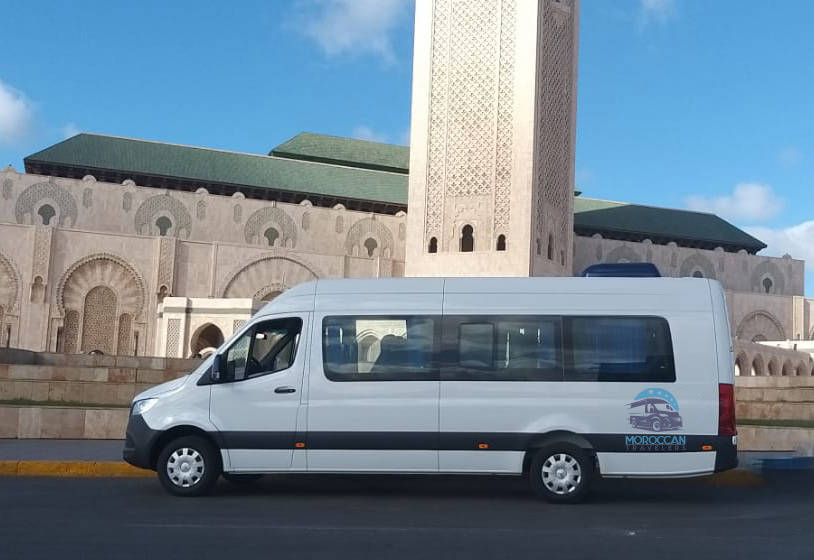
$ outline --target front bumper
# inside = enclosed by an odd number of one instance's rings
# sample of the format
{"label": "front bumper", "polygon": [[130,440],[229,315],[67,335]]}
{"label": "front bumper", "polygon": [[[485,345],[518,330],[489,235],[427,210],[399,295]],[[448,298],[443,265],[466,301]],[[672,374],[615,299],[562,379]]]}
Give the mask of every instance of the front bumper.
{"label": "front bumper", "polygon": [[127,427],[125,443],[123,451],[123,459],[128,463],[134,466],[147,469],[154,469],[152,453],[155,444],[161,432],[150,428],[141,415],[136,415],[130,414]]}
{"label": "front bumper", "polygon": [[715,467],[715,472],[721,472],[727,470],[736,468],[738,464],[737,447],[737,436],[715,436],[714,448],[716,452]]}

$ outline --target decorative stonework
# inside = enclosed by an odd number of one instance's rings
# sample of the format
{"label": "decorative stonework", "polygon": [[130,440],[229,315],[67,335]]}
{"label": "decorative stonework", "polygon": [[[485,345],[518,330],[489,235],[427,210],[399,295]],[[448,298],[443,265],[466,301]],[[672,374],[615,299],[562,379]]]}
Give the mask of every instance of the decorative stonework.
{"label": "decorative stonework", "polygon": [[133,349],[131,345],[132,323],[132,316],[129,314],[122,314],[119,320],[117,343],[117,355],[133,355]]}
{"label": "decorative stonework", "polygon": [[129,192],[124,192],[122,198],[122,207],[125,212],[129,212],[132,208],[133,194]]}
{"label": "decorative stonework", "polygon": [[91,188],[84,188],[83,193],[82,201],[84,209],[88,209],[92,207],[92,203],[93,192]]}
{"label": "decorative stonework", "polygon": [[8,200],[12,198],[13,192],[13,181],[9,178],[3,179],[2,188],[2,195],[3,199]]}
{"label": "decorative stonework", "polygon": [[158,238],[159,246],[159,256],[158,265],[156,269],[156,286],[166,286],[168,290],[168,295],[172,295],[172,288],[174,284],[174,274],[177,243],[175,238],[161,237]]}
{"label": "decorative stonework", "polygon": [[258,210],[251,214],[244,227],[244,236],[246,243],[268,245],[267,241],[264,237],[264,233],[268,227],[274,227],[279,232],[280,236],[279,245],[285,247],[295,247],[297,240],[297,229],[294,220],[284,211],[280,208],[275,206],[269,206]]}
{"label": "decorative stonework", "polygon": [[301,226],[304,231],[306,231],[310,229],[311,216],[309,212],[305,212],[302,216],[301,221]]}
{"label": "decorative stonework", "polygon": [[51,257],[51,249],[53,233],[53,229],[48,227],[37,226],[34,231],[34,246],[33,255],[32,278],[39,276],[43,279],[49,278],[49,272]]}
{"label": "decorative stonework", "polygon": [[180,335],[181,327],[181,319],[168,319],[168,326],[166,344],[166,357],[179,357],[179,352],[181,339]]}
{"label": "decorative stonework", "polygon": [[65,315],[63,330],[63,334],[62,351],[69,354],[77,352],[77,347],[79,327],[79,312],[75,310],[68,310]]}
{"label": "decorative stonework", "polygon": [[642,260],[640,255],[634,250],[628,246],[623,245],[618,247],[617,247],[608,253],[605,262],[609,263],[630,262],[641,262]]}
{"label": "decorative stonework", "polygon": [[196,209],[196,218],[199,220],[203,220],[206,218],[207,208],[207,204],[205,200],[201,200],[197,202]]}
{"label": "decorative stonework", "polygon": [[81,352],[100,351],[107,355],[112,355],[116,352],[114,336],[115,332],[114,326],[117,308],[117,300],[116,293],[109,287],[105,285],[97,285],[89,290],[85,298],[84,306],[81,339],[82,337]]}
{"label": "decorative stonework", "polygon": [[269,254],[249,261],[232,272],[223,283],[220,292],[220,297],[229,298],[251,298],[267,289],[280,287],[286,289],[301,283],[318,278],[320,275],[312,265],[289,257],[281,257],[274,254]]}
{"label": "decorative stonework", "polygon": [[785,331],[781,323],[774,315],[767,311],[763,310],[758,310],[750,313],[741,320],[736,331],[736,338],[747,341],[766,340],[786,340],[786,336]]}
{"label": "decorative stonework", "polygon": [[0,253],[0,306],[4,307],[4,312],[6,316],[16,313],[20,287],[20,278],[15,264],[7,257]]}
{"label": "decorative stonework", "polygon": [[345,242],[345,248],[348,255],[355,256],[369,256],[366,251],[364,244],[366,240],[371,238],[376,241],[376,253],[372,256],[381,256],[385,258],[391,258],[394,246],[393,236],[388,227],[379,221],[372,218],[366,218],[356,222],[349,230]]}
{"label": "decorative stonework", "polygon": [[148,198],[139,206],[134,219],[136,233],[143,235],[158,235],[158,229],[155,223],[159,217],[166,216],[171,219],[172,225],[168,234],[185,238],[189,237],[191,230],[191,217],[184,204],[167,194],[163,194]]}
{"label": "decorative stonework", "polygon": [[135,318],[139,318],[144,307],[146,290],[143,278],[134,267],[121,258],[110,254],[100,253],[80,259],[64,273],[57,287],[57,305],[63,316],[68,309],[78,310],[84,308],[86,295],[95,287],[102,285],[111,288],[116,296],[119,311],[132,314]]}
{"label": "decorative stonework", "polygon": [[247,320],[241,319],[237,319],[233,320],[233,333],[237,332],[245,325],[246,321]]}
{"label": "decorative stonework", "polygon": [[241,205],[237,204],[236,203],[233,207],[233,221],[236,223],[240,223],[242,220],[242,209]]}
{"label": "decorative stonework", "polygon": [[695,275],[695,273],[700,272],[704,278],[717,279],[714,263],[708,258],[700,253],[695,253],[684,260],[681,265],[679,273],[679,277],[691,277]]}
{"label": "decorative stonework", "polygon": [[404,241],[406,237],[406,224],[402,222],[402,223],[399,224],[398,229],[398,237],[399,241]]}
{"label": "decorative stonework", "polygon": [[764,279],[770,279],[772,288],[769,293],[785,294],[786,285],[785,276],[777,265],[771,261],[764,261],[754,268],[750,276],[750,289],[755,292],[767,293],[764,287]]}
{"label": "decorative stonework", "polygon": [[512,173],[514,98],[514,78],[516,18],[516,0],[503,0],[500,17],[500,41],[497,125],[494,206],[494,228],[493,237],[503,234],[507,234],[510,221]]}
{"label": "decorative stonework", "polygon": [[335,224],[335,232],[338,234],[343,233],[344,229],[344,220],[342,216],[341,215],[336,217]]}
{"label": "decorative stonework", "polygon": [[68,190],[50,181],[35,184],[28,187],[19,195],[15,207],[15,218],[18,224],[33,224],[37,222],[36,214],[39,207],[43,202],[55,203],[58,207],[58,227],[72,227],[76,224],[77,216],[77,207],[76,202]]}
{"label": "decorative stonework", "polygon": [[571,236],[568,230],[571,223],[570,208],[570,199],[573,195],[571,182],[573,147],[574,43],[574,13],[572,9],[572,2],[564,0],[545,0],[540,4],[543,14],[539,55],[541,63],[537,94],[536,150],[539,154],[536,164],[535,188],[536,196],[536,228],[538,237],[545,239],[547,234],[553,234],[556,241],[556,252],[563,250]]}

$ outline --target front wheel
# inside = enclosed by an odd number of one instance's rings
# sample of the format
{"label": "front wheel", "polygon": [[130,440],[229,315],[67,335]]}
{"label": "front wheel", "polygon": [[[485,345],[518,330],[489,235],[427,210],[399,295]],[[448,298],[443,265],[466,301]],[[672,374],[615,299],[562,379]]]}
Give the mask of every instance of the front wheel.
{"label": "front wheel", "polygon": [[222,471],[220,455],[217,449],[206,439],[198,436],[185,436],[172,441],[164,447],[159,456],[156,467],[158,477],[163,487],[172,494],[177,496],[188,497],[205,495],[211,491]]}
{"label": "front wheel", "polygon": [[550,446],[540,450],[536,453],[532,461],[529,474],[532,487],[537,496],[553,503],[577,503],[583,500],[589,489],[593,473],[593,463],[589,454],[575,445],[562,443]]}

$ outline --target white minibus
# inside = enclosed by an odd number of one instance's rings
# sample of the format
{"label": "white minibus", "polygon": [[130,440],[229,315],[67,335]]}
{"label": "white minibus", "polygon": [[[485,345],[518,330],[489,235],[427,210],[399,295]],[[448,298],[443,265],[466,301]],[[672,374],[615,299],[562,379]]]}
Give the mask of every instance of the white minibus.
{"label": "white minibus", "polygon": [[438,473],[527,475],[534,493],[552,502],[576,502],[584,497],[595,477],[683,477],[708,475],[737,465],[732,341],[723,290],[718,281],[694,278],[425,278],[320,280],[298,285],[271,301],[191,374],[145,391],[133,400],[123,457],[133,465],[154,470],[166,490],[180,496],[200,495],[210,491],[220,475],[235,482],[252,480],[266,473]]}

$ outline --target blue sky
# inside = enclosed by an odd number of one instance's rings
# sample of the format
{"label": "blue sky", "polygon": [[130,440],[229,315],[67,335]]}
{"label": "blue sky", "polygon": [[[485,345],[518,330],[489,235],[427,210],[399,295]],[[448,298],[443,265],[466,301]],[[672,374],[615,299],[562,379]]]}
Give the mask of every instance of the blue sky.
{"label": "blue sky", "polygon": [[[86,1],[80,4],[3,0],[4,25],[0,55],[0,163],[22,168],[22,158],[79,130],[249,152],[262,152],[303,130],[405,143],[409,136],[413,4],[410,0],[333,0],[208,2]],[[586,196],[716,212],[769,243],[768,254],[806,258],[814,271],[814,184],[814,44],[810,39],[810,23],[814,18],[814,1],[787,0],[775,7],[756,0],[582,0],[576,181]],[[806,283],[811,294],[814,274],[808,272]]]}

